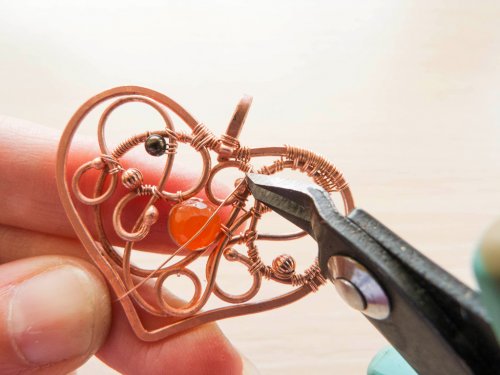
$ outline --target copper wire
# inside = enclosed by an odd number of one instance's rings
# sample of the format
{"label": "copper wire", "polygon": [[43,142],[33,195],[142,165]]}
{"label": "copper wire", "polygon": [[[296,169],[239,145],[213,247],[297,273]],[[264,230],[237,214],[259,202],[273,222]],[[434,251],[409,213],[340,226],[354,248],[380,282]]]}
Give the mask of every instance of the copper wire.
{"label": "copper wire", "polygon": [[234,148],[235,149],[241,148],[240,147],[240,143],[237,139],[232,136],[227,134],[223,134],[220,138],[221,141],[229,146]]}
{"label": "copper wire", "polygon": [[[344,202],[344,210],[347,214],[355,207],[349,187],[341,172],[325,158],[308,150],[292,146],[251,148],[241,145],[239,135],[252,99],[245,96],[239,103],[226,132],[219,139],[204,125],[196,120],[180,105],[165,95],[148,89],[132,86],[126,86],[107,91],[92,98],[75,113],[62,136],[58,156],[58,186],[63,204],[80,239],[113,288],[136,334],[143,340],[157,340],[210,321],[271,309],[293,302],[318,289],[324,282],[317,260],[300,274],[295,269],[295,260],[291,255],[283,254],[276,258],[271,265],[267,265],[260,256],[257,241],[284,241],[303,237],[305,232],[282,234],[263,233],[259,228],[260,219],[271,210],[257,200],[250,208],[247,202],[250,193],[242,178],[237,180],[234,190],[224,198],[215,197],[213,182],[217,174],[224,169],[233,168],[245,174],[250,171],[270,175],[289,169],[304,173],[329,192],[340,192]],[[197,194],[204,190],[208,200],[217,206],[212,215],[188,241],[176,249],[157,267],[151,270],[130,263],[135,244],[149,235],[150,228],[158,216],[156,206],[162,202],[180,202]],[[106,124],[111,114],[123,105],[132,102],[141,103],[152,108],[161,116],[165,125],[164,129],[146,131],[127,138],[110,151],[107,147],[105,133]],[[71,180],[70,189],[66,181],[66,167],[69,146],[76,130],[85,116],[100,104],[111,99],[115,100],[102,111],[98,126],[98,139],[100,155],[78,168]],[[144,143],[151,134],[160,135],[169,140],[165,151],[165,167],[157,184],[143,184],[141,171],[135,168],[125,170],[120,161],[128,152]],[[165,189],[180,143],[187,144],[201,155],[203,166],[200,177],[196,184],[182,191],[169,192]],[[238,295],[227,293],[216,283],[220,261],[235,262],[247,269],[242,273],[253,279],[248,290]],[[229,217],[221,226],[220,233],[212,245],[203,250],[180,255],[187,245],[199,236],[225,205],[231,209]],[[119,199],[113,213],[113,229],[125,242],[124,253],[120,254],[110,242],[103,221],[102,206],[115,194],[119,178],[129,193]],[[192,282],[194,289],[191,299],[182,306],[173,306],[163,296],[163,284],[172,275],[184,276]],[[149,197],[148,203],[138,215],[131,231],[125,230],[120,223],[123,212],[130,201],[141,196]],[[249,302],[258,295],[263,279],[290,285],[291,292],[266,300]],[[94,207],[94,219],[97,232],[96,239],[90,234],[72,202],[71,193],[80,201]],[[159,317],[177,317],[175,322],[167,321],[159,329],[149,330],[142,325],[137,309]],[[81,177],[92,168],[101,171],[92,196],[83,195],[79,186]],[[206,254],[205,283],[187,267]],[[206,311],[201,311],[212,294],[230,305]],[[155,298],[152,302],[143,296],[141,288],[151,279],[156,279],[153,287]],[[189,132],[175,130],[169,112],[173,113],[190,128]],[[276,157],[273,162],[256,169],[251,162],[258,157]],[[233,248],[237,244],[246,248],[246,255]],[[217,156],[218,164],[212,167],[211,152]],[[176,255],[181,259],[171,262]],[[112,181],[105,187],[107,178]]]}
{"label": "copper wire", "polygon": [[191,144],[195,150],[199,150],[203,147],[206,147],[210,149],[215,149],[220,141],[204,124],[200,123],[193,129],[193,138]]}
{"label": "copper wire", "polygon": [[126,140],[122,142],[113,150],[112,154],[113,158],[117,159],[121,158],[124,154],[134,147],[144,142],[151,134],[149,131],[144,133],[127,138]]}
{"label": "copper wire", "polygon": [[312,177],[315,182],[329,192],[337,191],[341,191],[347,188],[348,184],[344,181],[342,173],[332,164],[327,159],[308,150],[292,146],[286,145],[286,158],[293,161],[293,169],[299,169],[303,172]]}

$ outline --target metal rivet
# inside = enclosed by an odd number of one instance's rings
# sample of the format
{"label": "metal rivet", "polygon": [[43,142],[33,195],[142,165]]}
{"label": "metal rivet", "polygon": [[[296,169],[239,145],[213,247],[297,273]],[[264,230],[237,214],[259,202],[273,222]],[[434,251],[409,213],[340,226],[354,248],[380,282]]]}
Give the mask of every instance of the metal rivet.
{"label": "metal rivet", "polygon": [[390,313],[390,304],[387,296],[383,289],[377,281],[364,266],[352,258],[344,256],[332,256],[328,261],[329,278],[334,284],[338,292],[347,304],[353,308],[374,319],[382,320],[388,317]]}
{"label": "metal rivet", "polygon": [[339,278],[334,280],[334,285],[336,289],[339,294],[348,305],[354,309],[362,311],[366,308],[366,302],[363,296],[360,292],[352,283],[347,280]]}

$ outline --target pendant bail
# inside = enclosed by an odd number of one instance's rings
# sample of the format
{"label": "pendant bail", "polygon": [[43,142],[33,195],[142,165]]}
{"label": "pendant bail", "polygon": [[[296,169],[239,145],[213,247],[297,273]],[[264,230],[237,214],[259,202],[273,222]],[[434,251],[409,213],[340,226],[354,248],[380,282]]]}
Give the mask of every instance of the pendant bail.
{"label": "pendant bail", "polygon": [[225,134],[221,135],[221,143],[218,150],[218,161],[226,161],[233,155],[234,151],[240,147],[238,139],[245,121],[253,99],[251,96],[245,94],[240,100],[234,112]]}

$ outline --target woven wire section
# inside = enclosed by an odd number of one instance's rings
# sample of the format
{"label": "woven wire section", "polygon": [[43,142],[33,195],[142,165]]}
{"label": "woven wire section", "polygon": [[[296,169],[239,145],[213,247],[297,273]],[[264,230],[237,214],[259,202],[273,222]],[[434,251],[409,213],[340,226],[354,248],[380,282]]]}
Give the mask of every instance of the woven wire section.
{"label": "woven wire section", "polygon": [[347,188],[348,184],[345,180],[341,171],[324,157],[308,150],[297,147],[286,145],[286,150],[285,157],[293,163],[293,169],[297,169],[311,177],[315,182],[329,192],[338,192]]}

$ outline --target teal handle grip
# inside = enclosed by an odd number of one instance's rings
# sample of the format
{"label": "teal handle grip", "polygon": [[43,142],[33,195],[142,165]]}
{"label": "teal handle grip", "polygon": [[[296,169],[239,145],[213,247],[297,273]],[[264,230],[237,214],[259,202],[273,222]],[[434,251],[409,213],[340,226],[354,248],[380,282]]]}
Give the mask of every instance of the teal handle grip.
{"label": "teal handle grip", "polygon": [[491,325],[500,344],[500,280],[495,277],[486,270],[480,251],[477,251],[474,258],[474,269],[481,291],[480,297],[483,304],[487,308],[488,315],[491,320]]}
{"label": "teal handle grip", "polygon": [[380,350],[370,363],[367,371],[367,375],[419,375],[415,371],[406,361],[394,348],[389,346]]}
{"label": "teal handle grip", "polygon": [[500,220],[487,230],[474,257],[473,265],[475,274],[481,291],[481,302],[487,310],[494,331],[497,339],[500,343]]}

